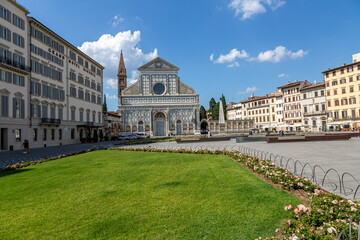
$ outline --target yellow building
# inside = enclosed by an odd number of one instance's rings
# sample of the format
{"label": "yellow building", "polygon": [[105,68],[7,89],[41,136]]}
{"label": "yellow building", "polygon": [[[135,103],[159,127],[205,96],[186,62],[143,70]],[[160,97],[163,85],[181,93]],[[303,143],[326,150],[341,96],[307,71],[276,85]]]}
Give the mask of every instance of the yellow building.
{"label": "yellow building", "polygon": [[340,127],[343,128],[357,128],[358,123],[360,123],[360,101],[359,97],[360,91],[360,53],[353,55],[353,62],[350,64],[343,64],[342,66],[330,69],[323,72],[326,91],[328,118],[328,129],[332,130]]}

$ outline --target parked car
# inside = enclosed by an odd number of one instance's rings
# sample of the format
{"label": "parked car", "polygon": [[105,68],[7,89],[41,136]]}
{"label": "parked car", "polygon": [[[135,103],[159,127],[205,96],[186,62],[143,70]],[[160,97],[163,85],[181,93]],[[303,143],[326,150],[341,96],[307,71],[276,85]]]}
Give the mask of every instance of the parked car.
{"label": "parked car", "polygon": [[137,137],[135,133],[124,133],[117,139],[120,140],[133,140],[137,139]]}
{"label": "parked car", "polygon": [[137,133],[136,134],[137,138],[139,139],[143,139],[150,138],[150,137],[147,133],[143,132],[139,132]]}

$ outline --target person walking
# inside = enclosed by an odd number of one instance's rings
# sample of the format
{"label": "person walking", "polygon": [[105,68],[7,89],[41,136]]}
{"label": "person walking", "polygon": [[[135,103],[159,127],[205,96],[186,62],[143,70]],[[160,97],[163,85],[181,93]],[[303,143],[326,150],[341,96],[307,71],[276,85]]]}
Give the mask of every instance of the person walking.
{"label": "person walking", "polygon": [[24,154],[27,154],[29,151],[29,143],[27,139],[25,139],[22,145],[23,145],[24,149]]}

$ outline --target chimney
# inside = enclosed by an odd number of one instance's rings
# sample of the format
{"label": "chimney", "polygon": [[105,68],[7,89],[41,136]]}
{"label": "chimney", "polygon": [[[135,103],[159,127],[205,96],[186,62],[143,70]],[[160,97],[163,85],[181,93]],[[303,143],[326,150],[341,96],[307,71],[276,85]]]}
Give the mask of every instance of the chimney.
{"label": "chimney", "polygon": [[251,98],[255,97],[253,96],[255,95],[251,94]]}
{"label": "chimney", "polygon": [[316,84],[316,80],[315,79],[314,84]]}
{"label": "chimney", "polygon": [[327,69],[330,70],[330,68]]}
{"label": "chimney", "polygon": [[295,83],[299,82],[297,81],[299,80],[295,80]]}
{"label": "chimney", "polygon": [[290,84],[290,81],[288,81],[288,84]]}
{"label": "chimney", "polygon": [[347,65],[345,64],[347,63],[343,63],[343,66]]}

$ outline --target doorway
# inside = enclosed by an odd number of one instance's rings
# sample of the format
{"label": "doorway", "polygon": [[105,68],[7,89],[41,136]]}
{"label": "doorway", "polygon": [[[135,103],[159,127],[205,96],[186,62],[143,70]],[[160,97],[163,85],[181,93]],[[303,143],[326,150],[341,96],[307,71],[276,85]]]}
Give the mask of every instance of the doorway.
{"label": "doorway", "polygon": [[165,114],[161,112],[159,112],[155,114],[155,136],[165,136]]}
{"label": "doorway", "polygon": [[8,129],[6,128],[1,128],[1,150],[7,150],[8,146],[7,146],[8,144],[7,139]]}
{"label": "doorway", "polygon": [[179,120],[177,121],[176,130],[176,135],[181,135],[181,121]]}

